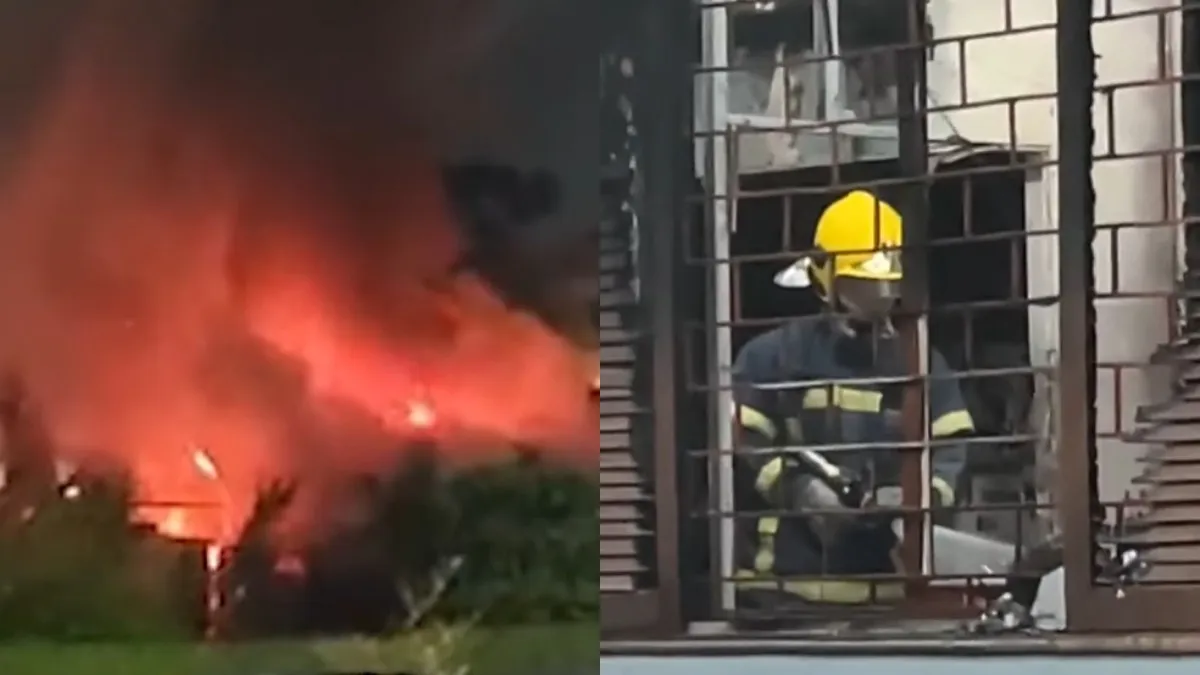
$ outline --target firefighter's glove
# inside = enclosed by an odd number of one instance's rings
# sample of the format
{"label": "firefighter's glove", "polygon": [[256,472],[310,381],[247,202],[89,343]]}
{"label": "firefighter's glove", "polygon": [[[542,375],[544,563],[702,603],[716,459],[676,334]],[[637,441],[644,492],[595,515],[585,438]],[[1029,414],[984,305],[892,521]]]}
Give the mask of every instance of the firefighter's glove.
{"label": "firefighter's glove", "polygon": [[802,450],[794,455],[791,459],[793,463],[794,470],[817,478],[823,482],[832,490],[837,493],[840,501],[844,506],[857,507],[863,504],[865,497],[862,479],[858,474],[844,467],[834,465],[817,452]]}

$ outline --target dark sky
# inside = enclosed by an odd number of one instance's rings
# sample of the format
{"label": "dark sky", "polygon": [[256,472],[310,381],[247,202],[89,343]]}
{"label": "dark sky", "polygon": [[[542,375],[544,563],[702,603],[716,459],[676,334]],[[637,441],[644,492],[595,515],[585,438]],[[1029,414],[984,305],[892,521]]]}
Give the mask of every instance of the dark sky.
{"label": "dark sky", "polygon": [[[167,3],[144,0],[126,4],[139,20],[156,21],[156,9],[193,5],[210,18],[211,34],[197,37],[200,52],[220,49],[231,68],[251,61],[263,68],[284,67],[299,73],[310,90],[340,86],[344,75],[329,71],[329,64],[356,62],[363,79],[359,101],[374,103],[379,94],[374,79],[386,78],[396,86],[391,103],[425,120],[448,154],[553,168],[565,182],[565,206],[555,224],[594,222],[597,211],[597,56],[601,41],[627,13],[626,0],[450,0],[428,3],[369,0],[178,0]],[[30,112],[31,92],[37,90],[80,9],[95,0],[0,0],[0,126],[0,143],[17,135],[4,132]],[[350,84],[343,104],[347,110],[357,103]],[[207,53],[206,62],[222,63]],[[320,93],[322,100],[338,100]],[[393,112],[378,109],[381,117]]]}

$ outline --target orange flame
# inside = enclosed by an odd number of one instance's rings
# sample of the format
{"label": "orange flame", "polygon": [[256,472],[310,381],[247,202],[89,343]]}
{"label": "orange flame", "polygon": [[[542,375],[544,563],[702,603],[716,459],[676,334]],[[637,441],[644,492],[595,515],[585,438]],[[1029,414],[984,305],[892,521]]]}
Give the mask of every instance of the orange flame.
{"label": "orange flame", "polygon": [[348,163],[337,134],[312,123],[290,101],[235,84],[185,92],[179,46],[190,34],[101,12],[83,24],[0,183],[0,362],[22,377],[59,446],[75,459],[119,460],[133,469],[143,500],[198,505],[145,509],[143,514],[171,535],[231,538],[263,481],[282,474],[315,485],[389,467],[409,440],[430,439],[447,452],[492,438],[568,449],[593,462],[599,438],[587,389],[592,373],[575,348],[532,316],[509,308],[479,279],[449,271],[463,248],[432,157],[416,138],[393,138]]}

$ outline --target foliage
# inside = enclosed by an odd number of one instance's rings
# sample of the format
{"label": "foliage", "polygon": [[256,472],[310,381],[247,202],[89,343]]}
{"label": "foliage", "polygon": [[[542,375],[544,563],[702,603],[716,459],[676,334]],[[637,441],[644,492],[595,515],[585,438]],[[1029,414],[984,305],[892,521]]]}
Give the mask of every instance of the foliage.
{"label": "foliage", "polygon": [[[594,476],[557,467],[524,455],[511,462],[449,471],[426,455],[385,479],[374,479],[368,486],[373,516],[360,532],[348,532],[321,551],[310,551],[313,560],[334,558],[332,595],[356,585],[379,597],[375,623],[341,625],[362,632],[411,629],[416,618],[425,631],[478,623],[540,623],[594,619],[598,613],[598,488]],[[0,507],[0,638],[93,639],[160,639],[195,635],[203,589],[195,550],[188,566],[183,546],[136,531],[130,524],[130,493],[122,481],[86,485],[80,497],[68,500],[52,490],[36,501],[31,519]],[[294,490],[285,484],[266,490],[241,542],[234,578],[259,580],[257,595],[252,582],[233,635],[255,637],[330,630],[330,625],[297,622],[296,614],[324,614],[329,608],[307,588],[280,586],[272,581],[274,554],[269,543],[271,523],[284,512]],[[338,558],[351,561],[339,568]]]}
{"label": "foliage", "polygon": [[17,505],[8,502],[0,519],[0,638],[51,637],[56,639],[161,638],[181,637],[189,632],[187,602],[179,592],[177,573],[180,569],[181,550],[137,533],[130,523],[130,493],[123,481],[89,483],[74,499],[64,499],[53,489]]}
{"label": "foliage", "polygon": [[598,614],[599,592],[599,491],[595,476],[539,462],[527,456],[509,464],[498,464],[451,477],[448,492],[459,513],[453,548],[463,557],[464,567],[447,598],[446,608],[464,612],[486,610],[485,619],[508,622],[595,618]]}
{"label": "foliage", "polygon": [[433,590],[427,587],[444,579],[443,566],[454,560],[453,579],[430,612],[431,618],[510,623],[589,619],[597,617],[599,596],[598,487],[595,476],[549,463],[525,452],[512,461],[447,472],[429,457],[419,457],[378,487],[372,538],[382,543],[400,589],[422,598]]}
{"label": "foliage", "polygon": [[[201,645],[179,642],[157,642],[137,644],[89,643],[67,645],[32,642],[12,642],[0,645],[0,673],[7,675],[206,675],[225,673],[272,673],[278,675],[310,675],[314,673],[412,673],[416,675],[442,675],[448,669],[427,666],[423,648],[427,643],[441,639],[422,632],[386,639],[342,638]],[[595,675],[599,658],[598,628],[593,624],[581,624],[478,629],[463,637],[459,647],[472,675]]]}

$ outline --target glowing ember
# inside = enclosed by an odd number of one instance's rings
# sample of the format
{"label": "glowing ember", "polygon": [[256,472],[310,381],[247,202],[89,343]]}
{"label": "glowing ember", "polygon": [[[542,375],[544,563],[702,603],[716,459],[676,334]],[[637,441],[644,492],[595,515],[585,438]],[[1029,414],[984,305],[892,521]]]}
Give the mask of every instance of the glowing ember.
{"label": "glowing ember", "polygon": [[411,401],[408,406],[408,422],[416,429],[430,429],[436,422],[436,417],[432,408],[426,404],[419,401]]}
{"label": "glowing ember", "polygon": [[192,453],[192,457],[193,463],[198,471],[205,477],[216,482],[220,479],[220,475],[215,463],[209,454],[200,448],[195,448]]}
{"label": "glowing ember", "polygon": [[158,530],[163,534],[170,537],[183,538],[191,535],[191,530],[185,509],[179,508],[172,508],[167,510],[165,515],[157,523]]}
{"label": "glowing ember", "polygon": [[210,572],[215,572],[219,570],[222,564],[223,550],[221,546],[213,544],[205,545],[205,563],[206,569]]}
{"label": "glowing ember", "polygon": [[274,566],[274,571],[278,574],[285,576],[298,577],[305,576],[306,570],[303,560],[297,556],[289,555],[285,555],[278,558]]}
{"label": "glowing ember", "polygon": [[209,637],[215,637],[217,626],[217,616],[221,609],[222,603],[222,597],[219,574],[222,566],[223,558],[223,550],[221,546],[213,544],[205,545],[204,554],[207,575],[206,584],[206,607],[208,615],[208,631]]}

